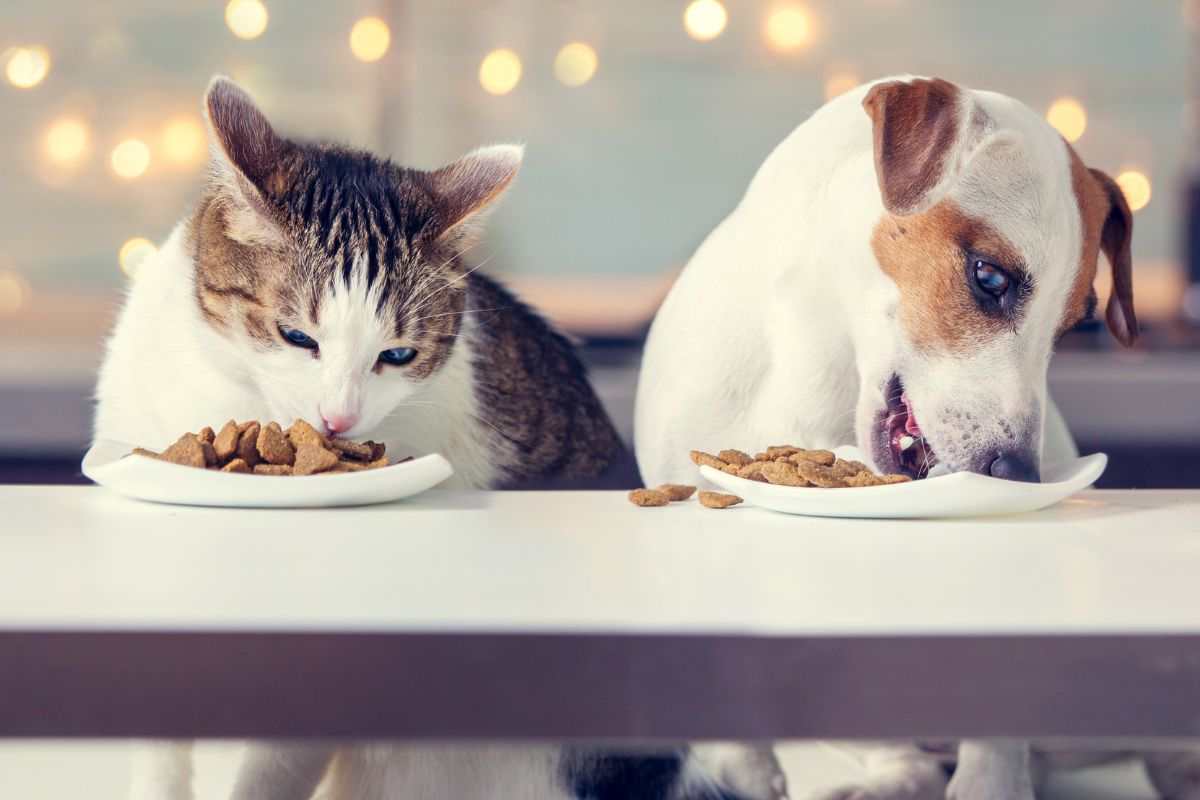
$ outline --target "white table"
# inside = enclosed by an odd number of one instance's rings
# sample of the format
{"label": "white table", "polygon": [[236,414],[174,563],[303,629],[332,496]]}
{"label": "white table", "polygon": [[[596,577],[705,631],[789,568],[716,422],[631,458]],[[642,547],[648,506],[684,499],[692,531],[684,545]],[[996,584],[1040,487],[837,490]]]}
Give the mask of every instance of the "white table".
{"label": "white table", "polygon": [[422,738],[761,738],[885,736],[1183,736],[1200,734],[1200,492],[1090,492],[1037,515],[962,521],[867,522],[786,517],[746,507],[713,512],[694,503],[639,510],[617,493],[432,493],[397,505],[325,511],[240,511],[160,506],[124,500],[97,487],[5,487],[0,496],[0,736],[312,736]]}

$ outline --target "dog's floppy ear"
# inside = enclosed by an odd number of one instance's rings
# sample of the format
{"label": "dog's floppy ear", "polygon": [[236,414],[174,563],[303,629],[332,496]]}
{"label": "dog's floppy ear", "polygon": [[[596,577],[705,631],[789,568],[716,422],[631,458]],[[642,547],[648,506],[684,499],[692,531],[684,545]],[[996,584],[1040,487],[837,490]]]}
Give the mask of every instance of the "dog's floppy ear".
{"label": "dog's floppy ear", "polygon": [[1133,217],[1125,197],[1119,185],[1103,171],[1096,169],[1088,170],[1104,191],[1109,201],[1109,209],[1104,221],[1100,239],[1100,246],[1110,264],[1112,272],[1112,290],[1106,307],[1105,318],[1110,331],[1125,346],[1131,346],[1140,332],[1134,308],[1133,298],[1131,246],[1133,229]]}
{"label": "dog's floppy ear", "polygon": [[874,125],[874,153],[878,183],[885,208],[893,214],[908,215],[927,210],[947,192],[960,167],[960,156],[967,144],[963,140],[974,115],[985,121],[982,110],[973,113],[968,99],[959,87],[945,80],[924,78],[907,81],[890,81],[874,85],[861,103]]}

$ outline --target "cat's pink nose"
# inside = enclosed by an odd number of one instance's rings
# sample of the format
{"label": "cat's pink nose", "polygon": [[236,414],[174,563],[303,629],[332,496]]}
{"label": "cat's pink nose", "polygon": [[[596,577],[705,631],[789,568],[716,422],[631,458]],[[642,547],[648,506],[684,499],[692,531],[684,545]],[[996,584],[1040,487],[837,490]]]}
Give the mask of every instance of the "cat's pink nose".
{"label": "cat's pink nose", "polygon": [[327,433],[331,435],[336,435],[349,430],[358,422],[358,416],[353,414],[337,415],[331,415],[327,416],[322,412],[322,419]]}

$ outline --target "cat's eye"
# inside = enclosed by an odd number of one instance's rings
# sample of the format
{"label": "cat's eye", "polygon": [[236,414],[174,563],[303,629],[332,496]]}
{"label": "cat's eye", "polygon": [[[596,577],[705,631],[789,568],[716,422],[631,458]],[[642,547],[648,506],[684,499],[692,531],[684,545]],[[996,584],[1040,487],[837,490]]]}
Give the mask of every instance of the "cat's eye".
{"label": "cat's eye", "polygon": [[402,366],[408,364],[416,357],[417,353],[415,349],[407,347],[399,347],[381,351],[379,355],[379,361],[386,364],[398,366]]}
{"label": "cat's eye", "polygon": [[311,350],[315,350],[319,347],[317,341],[302,331],[279,325],[279,332],[287,342],[295,346]]}

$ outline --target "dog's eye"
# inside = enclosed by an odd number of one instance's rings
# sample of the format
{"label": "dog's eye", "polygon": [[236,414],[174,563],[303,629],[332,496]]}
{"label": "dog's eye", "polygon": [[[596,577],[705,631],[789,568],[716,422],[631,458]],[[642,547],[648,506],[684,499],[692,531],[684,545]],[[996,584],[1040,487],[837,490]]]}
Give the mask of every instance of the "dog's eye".
{"label": "dog's eye", "polygon": [[318,349],[318,342],[307,334],[297,329],[288,328],[279,324],[279,332],[287,342],[297,347],[312,350]]}
{"label": "dog's eye", "polygon": [[383,350],[379,355],[379,361],[391,365],[402,366],[409,363],[416,357],[417,353],[416,349],[405,347]]}
{"label": "dog's eye", "polygon": [[976,259],[973,265],[975,282],[981,289],[997,298],[1003,297],[1008,291],[1011,285],[1011,279],[1008,274],[998,267],[980,259]]}

